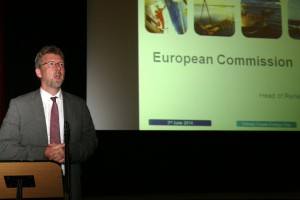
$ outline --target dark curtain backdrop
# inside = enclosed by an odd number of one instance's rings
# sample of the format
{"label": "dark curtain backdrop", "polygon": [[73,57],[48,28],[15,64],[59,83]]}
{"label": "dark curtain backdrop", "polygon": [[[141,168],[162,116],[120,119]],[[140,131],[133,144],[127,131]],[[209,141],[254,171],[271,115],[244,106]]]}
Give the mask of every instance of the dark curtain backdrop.
{"label": "dark curtain backdrop", "polygon": [[3,119],[4,113],[4,92],[3,69],[3,63],[4,65],[3,58],[3,34],[4,30],[3,21],[3,1],[1,0],[0,3],[0,124],[1,124]]}
{"label": "dark curtain backdrop", "polygon": [[3,0],[4,8],[4,66],[5,100],[4,106],[7,110],[10,99],[25,93],[38,89],[40,84],[35,74],[34,61],[37,51],[45,45],[53,44],[59,46],[63,51],[65,55],[66,69],[66,77],[63,85],[63,89],[80,97],[85,98],[86,88],[86,1],[69,2],[57,0],[52,0],[51,3],[42,1],[25,1]]}

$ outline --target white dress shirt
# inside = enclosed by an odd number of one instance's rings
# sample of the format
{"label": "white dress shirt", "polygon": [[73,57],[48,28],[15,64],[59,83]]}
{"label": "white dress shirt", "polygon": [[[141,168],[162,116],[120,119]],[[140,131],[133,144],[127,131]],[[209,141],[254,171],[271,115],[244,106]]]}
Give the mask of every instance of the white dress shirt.
{"label": "white dress shirt", "polygon": [[[48,143],[50,143],[50,122],[51,110],[53,102],[50,98],[53,97],[53,96],[41,88],[40,91],[43,103],[44,110],[46,122],[47,129]],[[63,104],[63,100],[61,90],[54,96],[58,97],[56,100],[58,106],[59,114],[60,135],[60,137],[63,144],[64,142],[64,123]]]}
{"label": "white dress shirt", "polygon": [[[44,110],[46,122],[47,129],[48,143],[49,145],[50,141],[50,122],[51,110],[53,102],[50,98],[53,97],[53,96],[41,88],[40,87],[40,91],[42,99]],[[64,120],[63,103],[63,99],[61,89],[55,96],[57,97],[56,101],[58,106],[59,114],[60,136],[61,142],[64,143]],[[63,175],[65,175],[65,165],[63,164],[61,164],[62,170]]]}

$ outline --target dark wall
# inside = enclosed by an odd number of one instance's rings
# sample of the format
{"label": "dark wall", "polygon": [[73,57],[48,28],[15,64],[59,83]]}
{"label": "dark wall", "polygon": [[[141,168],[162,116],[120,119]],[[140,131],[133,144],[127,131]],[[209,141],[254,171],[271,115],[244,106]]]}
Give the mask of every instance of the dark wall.
{"label": "dark wall", "polygon": [[154,132],[150,131],[132,132],[99,131],[100,145],[96,154],[84,165],[84,179],[86,183],[96,182],[96,184],[86,185],[85,192],[90,195],[147,194],[214,193],[261,194],[262,197],[282,193],[289,197],[300,190],[298,181],[300,177],[298,157],[299,153],[299,138],[298,133],[279,133],[268,132],[263,133],[243,132],[185,132]]}
{"label": "dark wall", "polygon": [[[147,194],[160,193],[165,194],[172,193],[241,192],[282,192],[286,193],[300,192],[299,133],[267,132],[263,133],[253,132],[188,132],[122,131],[104,131],[97,131],[100,142],[97,152],[88,161],[83,164],[83,183],[85,195]],[[34,2],[5,0],[4,5],[4,79],[5,108],[6,110],[10,99],[24,93],[37,89],[40,85],[34,74],[34,58],[37,51],[46,44],[54,44],[60,46],[66,54],[66,79],[62,89],[86,98],[86,1],[38,1]]]}
{"label": "dark wall", "polygon": [[4,2],[4,55],[5,75],[4,79],[5,83],[5,104],[7,108],[9,99],[24,93],[39,88],[39,82],[35,76],[34,59],[38,50],[45,45],[54,44],[62,48],[65,54],[66,60],[66,79],[63,86],[64,89],[85,98],[86,92],[86,1],[78,1],[70,3],[56,0],[45,3],[40,3],[44,1],[10,1],[8,0]]}

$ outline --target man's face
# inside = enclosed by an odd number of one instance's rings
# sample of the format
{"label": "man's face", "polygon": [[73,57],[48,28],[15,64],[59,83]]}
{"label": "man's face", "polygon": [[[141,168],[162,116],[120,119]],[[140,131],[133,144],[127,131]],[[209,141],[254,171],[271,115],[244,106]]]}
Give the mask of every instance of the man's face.
{"label": "man's face", "polygon": [[64,80],[65,74],[64,60],[59,56],[61,55],[51,54],[47,54],[43,56],[41,60],[41,64],[40,68],[36,68],[36,74],[41,80],[41,85],[47,92],[47,89],[53,90],[54,89],[59,89],[61,86]]}

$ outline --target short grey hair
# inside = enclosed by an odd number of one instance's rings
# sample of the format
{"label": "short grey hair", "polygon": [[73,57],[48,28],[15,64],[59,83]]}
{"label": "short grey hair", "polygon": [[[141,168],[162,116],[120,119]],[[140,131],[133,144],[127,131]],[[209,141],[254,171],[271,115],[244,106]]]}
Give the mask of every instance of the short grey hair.
{"label": "short grey hair", "polygon": [[46,46],[45,46],[41,49],[40,49],[35,58],[35,68],[39,68],[41,64],[41,60],[44,55],[49,54],[53,54],[60,55],[63,60],[64,60],[64,55],[61,49],[58,47],[54,45],[48,45]]}

